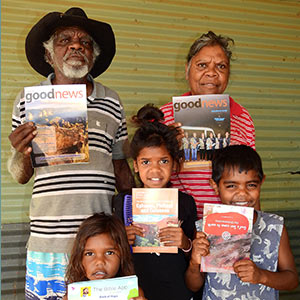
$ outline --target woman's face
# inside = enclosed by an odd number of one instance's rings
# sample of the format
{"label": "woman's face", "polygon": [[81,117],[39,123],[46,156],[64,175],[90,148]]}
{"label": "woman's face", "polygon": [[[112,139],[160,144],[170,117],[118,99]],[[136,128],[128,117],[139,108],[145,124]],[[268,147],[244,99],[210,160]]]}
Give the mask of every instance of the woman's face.
{"label": "woman's face", "polygon": [[230,66],[229,61],[227,57],[222,48],[218,44],[213,46],[205,46],[191,59],[189,69],[187,64],[186,67],[186,78],[189,83],[190,88],[192,95],[217,94],[222,94],[225,90],[227,86],[229,77]]}

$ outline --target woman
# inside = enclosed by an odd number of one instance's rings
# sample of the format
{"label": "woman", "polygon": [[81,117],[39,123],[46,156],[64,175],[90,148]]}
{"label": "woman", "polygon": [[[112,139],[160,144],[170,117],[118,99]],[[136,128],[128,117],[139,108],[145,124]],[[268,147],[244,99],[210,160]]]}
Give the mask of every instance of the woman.
{"label": "woman", "polygon": [[[186,79],[189,85],[189,91],[182,96],[213,94],[223,94],[227,86],[230,73],[230,62],[232,54],[230,46],[235,42],[230,38],[218,35],[211,31],[206,34],[204,34],[192,44],[187,57],[186,68]],[[211,187],[209,181],[211,177],[211,170],[181,171],[178,176],[173,175],[171,179],[174,188],[178,188],[194,197],[196,203],[198,218],[202,218],[203,210],[203,204],[207,202],[214,203],[220,203],[220,200]],[[230,135],[230,144],[244,144],[255,148],[255,131],[253,121],[247,110],[236,102],[230,96],[230,126],[231,130]],[[165,116],[165,124],[170,125],[174,123],[174,116],[172,102],[160,107]]]}

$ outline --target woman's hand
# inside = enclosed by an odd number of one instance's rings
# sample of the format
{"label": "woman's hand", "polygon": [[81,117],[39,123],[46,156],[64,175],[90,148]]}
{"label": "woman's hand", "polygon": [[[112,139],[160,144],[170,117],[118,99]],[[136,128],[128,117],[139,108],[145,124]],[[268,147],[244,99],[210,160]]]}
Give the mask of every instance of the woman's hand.
{"label": "woman's hand", "polygon": [[178,122],[176,123],[172,123],[174,124],[169,125],[169,127],[173,127],[177,128],[178,132],[177,137],[178,142],[181,147],[182,139],[184,136],[184,130],[181,128],[182,124]]}

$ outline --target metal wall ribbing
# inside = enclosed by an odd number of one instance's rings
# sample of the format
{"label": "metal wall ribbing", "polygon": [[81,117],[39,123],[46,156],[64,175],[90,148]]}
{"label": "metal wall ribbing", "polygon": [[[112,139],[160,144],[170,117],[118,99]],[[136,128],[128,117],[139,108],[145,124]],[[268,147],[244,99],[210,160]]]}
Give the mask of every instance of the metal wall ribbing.
{"label": "metal wall ribbing", "polygon": [[[58,1],[32,0],[1,0],[1,179],[2,223],[5,224],[4,232],[9,229],[8,224],[28,222],[28,212],[32,183],[22,186],[15,183],[5,169],[10,150],[7,137],[11,129],[11,112],[14,98],[22,87],[31,85],[43,79],[31,69],[25,57],[24,48],[24,40],[32,25],[49,11],[64,11],[72,6],[79,6],[85,9],[89,17],[111,23],[115,33],[117,44],[117,52],[111,67],[97,79],[117,91],[123,101],[128,119],[143,104],[150,102],[160,105],[170,100],[172,95],[179,95],[187,90],[184,74],[185,57],[191,43],[202,33],[211,30],[231,37],[235,40],[234,59],[232,63],[230,83],[226,92],[248,109],[254,120],[257,136],[256,141],[257,149],[263,160],[264,169],[267,176],[262,192],[261,207],[270,211],[288,211],[299,216],[300,204],[299,198],[300,182],[300,50],[300,1],[258,0],[197,1],[193,0],[134,0],[130,1],[114,0]],[[294,235],[293,248],[300,264],[299,239]],[[3,247],[8,247],[4,242]],[[4,260],[9,259],[6,255]]]}

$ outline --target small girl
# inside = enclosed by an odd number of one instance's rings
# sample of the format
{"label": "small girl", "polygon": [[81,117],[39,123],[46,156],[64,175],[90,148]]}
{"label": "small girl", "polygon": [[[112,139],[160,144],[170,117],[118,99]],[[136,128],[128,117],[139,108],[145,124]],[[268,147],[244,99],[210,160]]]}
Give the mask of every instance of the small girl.
{"label": "small girl", "polygon": [[[159,232],[159,239],[166,246],[177,246],[179,249],[178,254],[174,254],[162,253],[159,255],[148,253],[133,253],[134,266],[141,286],[146,296],[149,300],[163,300],[168,299],[177,300],[189,300],[194,295],[186,286],[184,280],[184,275],[188,262],[188,253],[191,249],[192,244],[191,240],[194,234],[196,217],[196,206],[193,198],[185,193],[179,192],[178,210],[181,227],[168,227],[162,228]],[[132,119],[139,127],[133,137],[130,147],[132,157],[135,171],[138,175],[143,188],[166,188],[170,187],[170,178],[174,169],[178,172],[183,154],[178,141],[177,136],[180,132],[176,127],[169,127],[161,123],[163,120],[163,112],[149,104],[140,109],[137,114]],[[143,230],[136,225],[126,226],[127,235],[130,245],[134,244],[136,235],[143,236]],[[114,200],[115,214],[123,219],[123,205],[125,193],[120,193]]]}
{"label": "small girl", "polygon": [[[105,279],[131,275],[135,274],[128,242],[123,223],[116,217],[102,213],[97,213],[83,221],[79,229],[75,240],[66,274],[66,279],[68,284],[81,281]],[[131,298],[138,300],[146,300],[141,289],[139,289],[139,297]],[[67,294],[63,299],[67,300]]]}

